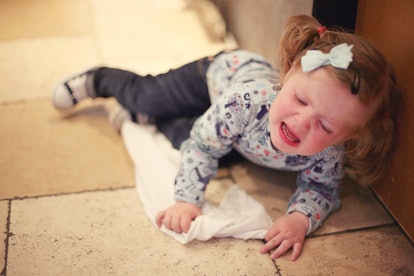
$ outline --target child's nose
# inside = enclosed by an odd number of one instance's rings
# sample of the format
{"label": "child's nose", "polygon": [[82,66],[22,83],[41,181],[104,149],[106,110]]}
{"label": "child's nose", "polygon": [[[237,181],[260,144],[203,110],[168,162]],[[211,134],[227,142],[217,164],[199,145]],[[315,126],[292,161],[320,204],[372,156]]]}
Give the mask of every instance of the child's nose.
{"label": "child's nose", "polygon": [[310,130],[311,126],[312,116],[309,114],[305,112],[297,116],[297,117],[298,128],[303,132],[307,132]]}

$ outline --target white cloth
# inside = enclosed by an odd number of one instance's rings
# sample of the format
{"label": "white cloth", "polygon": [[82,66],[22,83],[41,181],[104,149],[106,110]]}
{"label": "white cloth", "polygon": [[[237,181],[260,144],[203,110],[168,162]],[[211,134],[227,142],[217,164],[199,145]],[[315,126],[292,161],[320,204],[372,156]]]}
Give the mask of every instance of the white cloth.
{"label": "white cloth", "polygon": [[[180,154],[178,150],[173,149],[167,139],[152,126],[142,126],[128,121],[123,124],[122,133],[125,145],[135,166],[136,187],[143,206],[151,222],[155,225],[155,218],[158,212],[174,204],[174,181],[179,166]],[[183,244],[188,243],[194,239],[201,240],[207,240],[213,237],[233,237],[243,239],[263,239],[268,229],[272,224],[272,220],[262,205],[248,195],[235,184],[229,190],[219,206],[214,206],[207,201],[203,204],[202,209],[203,214],[194,220],[188,233],[176,233],[162,226],[161,230]]]}

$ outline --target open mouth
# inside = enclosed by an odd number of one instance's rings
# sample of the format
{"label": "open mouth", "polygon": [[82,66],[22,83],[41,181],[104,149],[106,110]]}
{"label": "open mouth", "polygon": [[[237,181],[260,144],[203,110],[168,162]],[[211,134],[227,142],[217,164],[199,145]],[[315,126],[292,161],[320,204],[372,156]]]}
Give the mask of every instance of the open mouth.
{"label": "open mouth", "polygon": [[297,138],[288,128],[286,124],[282,122],[281,128],[282,132],[283,133],[285,138],[289,141],[296,144],[299,143],[300,143],[300,139]]}

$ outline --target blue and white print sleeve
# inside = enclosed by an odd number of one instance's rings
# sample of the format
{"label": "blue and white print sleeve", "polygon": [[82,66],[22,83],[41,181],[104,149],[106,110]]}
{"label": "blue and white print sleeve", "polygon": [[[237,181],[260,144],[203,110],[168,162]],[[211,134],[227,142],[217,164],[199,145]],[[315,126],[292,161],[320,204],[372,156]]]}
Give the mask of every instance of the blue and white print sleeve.
{"label": "blue and white print sleeve", "polygon": [[270,74],[272,66],[259,55],[243,50],[227,51],[215,56],[208,69],[206,75],[212,105],[195,123],[190,134],[190,138],[181,144],[181,164],[175,182],[175,200],[189,202],[201,206],[204,200],[204,194],[207,184],[216,174],[218,167],[218,159],[231,151],[234,142],[243,131],[248,122],[248,118],[253,118],[250,114],[245,101],[237,91],[245,90],[244,81],[258,75]]}
{"label": "blue and white print sleeve", "polygon": [[204,195],[205,189],[210,180],[215,176],[218,168],[218,159],[231,151],[233,142],[238,136],[243,126],[232,121],[231,116],[226,107],[227,103],[233,101],[232,96],[227,97],[221,97],[217,103],[209,108],[195,123],[192,129],[190,136],[181,146],[181,161],[179,170],[175,182],[175,199],[179,201],[183,201],[195,204],[201,206],[204,200]]}
{"label": "blue and white print sleeve", "polygon": [[298,211],[306,215],[309,219],[309,227],[307,235],[313,232],[320,227],[325,219],[340,206],[340,199],[339,195],[340,191],[341,180],[345,174],[343,170],[343,150],[341,145],[334,147],[330,147],[321,153],[312,157],[312,165],[299,173],[297,177],[297,189],[290,200],[287,214]]}
{"label": "blue and white print sleeve", "polygon": [[209,93],[211,101],[214,104],[218,98],[222,95],[225,90],[234,83],[243,81],[247,79],[253,79],[259,74],[262,78],[264,72],[270,72],[272,67],[261,55],[244,50],[236,50],[234,51],[223,52],[215,57],[213,62],[210,65],[206,74],[208,87],[209,87]]}

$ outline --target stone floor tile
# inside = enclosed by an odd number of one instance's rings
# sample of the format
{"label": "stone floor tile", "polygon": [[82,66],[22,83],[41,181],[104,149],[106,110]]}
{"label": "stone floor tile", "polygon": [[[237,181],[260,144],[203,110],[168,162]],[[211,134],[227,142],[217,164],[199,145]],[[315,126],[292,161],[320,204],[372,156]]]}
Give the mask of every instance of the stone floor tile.
{"label": "stone floor tile", "polygon": [[[394,223],[394,221],[382,205],[369,189],[360,187],[351,180],[345,179],[341,196],[342,204],[340,208],[327,219],[322,227],[314,233],[314,235],[332,233],[381,225]],[[289,200],[296,188],[296,173],[289,173],[277,171],[257,166],[248,162],[244,162],[239,165],[233,167],[231,173],[235,182],[239,185],[257,200],[263,204],[271,217],[276,218],[284,214]]]}
{"label": "stone floor tile", "polygon": [[339,232],[343,231],[359,229],[382,225],[394,224],[395,222],[386,209],[369,188],[360,186],[355,182],[348,178],[345,178],[343,184],[343,190],[341,194],[341,199],[342,201],[340,209],[331,215],[322,228],[316,231],[315,235]]}
{"label": "stone floor tile", "polygon": [[230,178],[221,178],[219,179],[212,179],[209,184],[207,190],[206,188],[206,192],[205,196],[208,201],[214,205],[219,206],[224,197],[227,192],[232,185],[234,185],[233,180]]}
{"label": "stone floor tile", "polygon": [[[53,275],[69,274],[76,275],[114,274],[121,275],[274,275],[410,275],[413,270],[413,248],[397,226],[368,227],[395,223],[371,192],[346,181],[341,209],[332,215],[315,235],[307,239],[303,254],[297,262],[290,262],[288,254],[273,263],[269,257],[258,253],[262,243],[256,240],[214,239],[204,242],[196,241],[184,246],[162,233],[148,221],[136,194],[133,166],[119,136],[107,123],[108,110],[114,102],[84,102],[69,116],[63,118],[51,107],[49,100],[51,89],[57,80],[94,65],[103,63],[136,71],[142,74],[164,72],[171,68],[226,48],[237,48],[235,42],[214,43],[210,41],[194,11],[185,8],[187,0],[125,0],[121,2],[110,0],[32,0],[0,1],[0,73],[2,80],[0,91],[0,125],[3,132],[0,138],[0,199],[11,199],[11,221],[7,263],[8,275],[48,274]],[[219,203],[227,189],[235,182],[265,206],[272,217],[277,217],[285,213],[287,202],[295,189],[295,175],[271,170],[241,163],[229,169],[222,170],[207,188],[207,198],[215,204]],[[9,200],[1,200],[0,205],[0,239],[5,240]],[[0,269],[4,267],[5,243],[0,246]]]}
{"label": "stone floor tile", "polygon": [[[162,73],[167,70],[204,56],[214,54],[227,47],[235,47],[235,43],[213,43],[209,38],[195,11],[177,3],[186,1],[177,1],[176,7],[165,7],[161,5],[136,2],[127,2],[124,6],[117,5],[110,1],[94,1],[94,10],[96,14],[94,18],[94,25],[96,29],[96,38],[102,55],[102,59],[105,64],[111,64],[143,73]],[[153,61],[163,61],[164,65],[161,70],[154,69],[152,65]],[[147,28],[150,23],[152,28]]]}
{"label": "stone floor tile", "polygon": [[317,237],[308,239],[305,244],[304,250],[298,260],[292,262],[288,254],[274,261],[281,275],[285,276],[292,275],[351,275],[355,276],[376,275],[376,276],[401,275],[407,276],[414,275],[414,247],[402,232],[398,226],[385,226],[373,228],[369,230]]}
{"label": "stone floor tile", "polygon": [[204,242],[195,241],[185,246],[180,244],[160,231],[149,222],[139,201],[135,188],[47,197],[33,199],[15,200],[12,205],[11,228],[13,235],[10,239],[8,265],[10,275],[44,274],[57,275],[67,274],[98,275],[107,274],[124,275],[235,275],[272,275],[276,270],[268,255],[261,255],[258,251],[262,243],[256,240],[245,241],[231,238],[214,239]]}
{"label": "stone floor tile", "polygon": [[92,33],[92,28],[90,15],[91,13],[90,6],[88,1],[78,0],[62,0],[58,1],[52,0],[33,0],[29,1],[21,0],[13,1],[0,1],[0,40],[6,40],[50,36],[75,35]]}
{"label": "stone floor tile", "polygon": [[294,190],[295,177],[294,174],[278,171],[271,170],[257,166],[247,161],[242,161],[238,164],[234,165],[231,169],[231,174],[235,183],[263,205],[271,217],[275,218],[279,217],[285,213],[288,201]]}
{"label": "stone floor tile", "polygon": [[51,92],[57,81],[61,79],[95,65],[98,63],[98,58],[93,37],[89,35],[84,36],[43,38],[25,40],[20,40],[0,41],[0,74],[2,77],[2,83],[0,87],[0,103],[21,101],[42,98],[50,98]]}
{"label": "stone floor tile", "polygon": [[1,240],[0,247],[0,275],[4,275],[6,271],[5,265],[6,255],[6,244],[7,236],[8,230],[7,232],[8,223],[7,218],[8,220],[9,208],[9,201],[0,201],[0,242]]}
{"label": "stone floor tile", "polygon": [[133,167],[120,135],[114,131],[107,121],[108,113],[106,107],[110,107],[111,101],[96,101],[92,103],[88,101],[82,103],[69,117],[64,118],[53,108],[49,102],[38,102],[9,105],[0,105],[0,124],[3,132],[0,138],[0,173],[1,177],[0,194],[1,199],[8,198],[54,194],[89,190],[115,188],[122,186],[134,186],[134,180]]}

